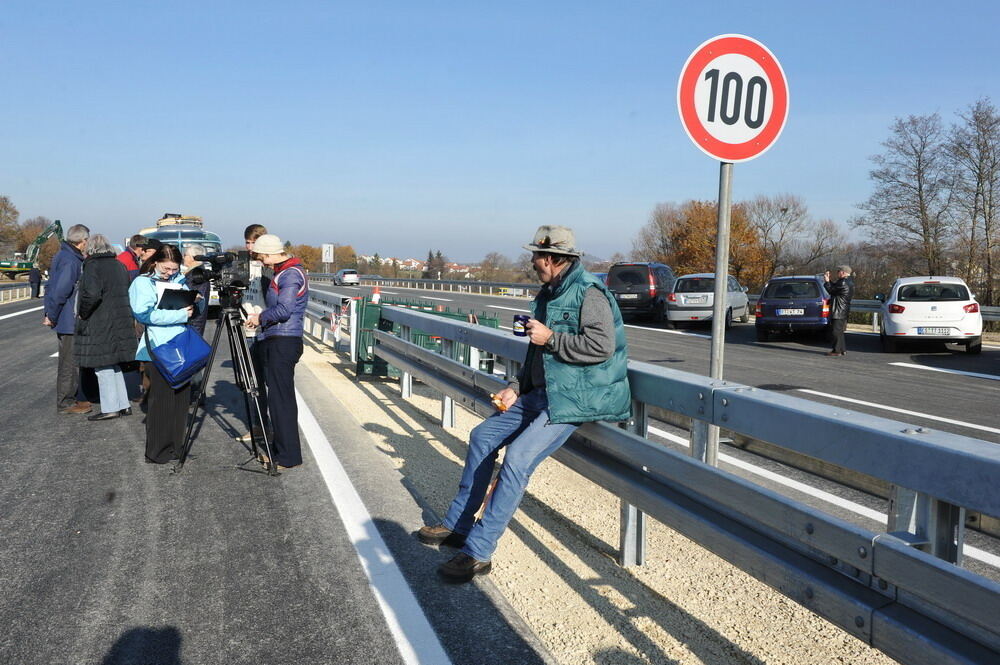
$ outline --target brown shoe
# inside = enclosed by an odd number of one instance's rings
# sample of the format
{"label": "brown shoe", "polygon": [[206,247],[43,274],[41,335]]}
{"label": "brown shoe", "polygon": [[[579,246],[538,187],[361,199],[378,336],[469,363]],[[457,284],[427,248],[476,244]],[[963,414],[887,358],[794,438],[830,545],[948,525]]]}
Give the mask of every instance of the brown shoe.
{"label": "brown shoe", "polygon": [[490,573],[492,565],[490,561],[480,561],[463,552],[461,552],[450,560],[438,566],[438,574],[447,582],[457,584],[469,582],[477,575],[484,575]]}
{"label": "brown shoe", "polygon": [[60,413],[73,414],[87,414],[92,412],[92,406],[90,402],[78,402],[73,405],[64,409],[60,409]]}
{"label": "brown shoe", "polygon": [[416,534],[419,541],[427,545],[451,547],[457,549],[463,547],[467,538],[463,535],[455,533],[440,524],[421,527]]}
{"label": "brown shoe", "polygon": [[828,352],[824,355],[829,356],[839,356],[844,355],[844,354],[832,351],[830,352]]}

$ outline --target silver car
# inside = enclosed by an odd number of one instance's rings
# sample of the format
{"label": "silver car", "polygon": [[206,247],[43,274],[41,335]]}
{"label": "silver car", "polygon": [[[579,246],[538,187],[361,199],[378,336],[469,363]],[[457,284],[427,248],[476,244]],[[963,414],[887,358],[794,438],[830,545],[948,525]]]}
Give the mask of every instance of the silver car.
{"label": "silver car", "polygon": [[353,269],[342,269],[336,273],[333,280],[335,285],[358,285],[360,280],[357,271]]}
{"label": "silver car", "polygon": [[[667,297],[667,318],[669,323],[674,324],[685,322],[691,323],[709,321],[712,317],[714,301],[715,273],[698,273],[681,276],[677,279],[673,290]],[[737,318],[744,323],[749,321],[749,306],[746,287],[741,286],[733,276],[727,277],[726,313],[725,326],[730,327],[733,319]]]}

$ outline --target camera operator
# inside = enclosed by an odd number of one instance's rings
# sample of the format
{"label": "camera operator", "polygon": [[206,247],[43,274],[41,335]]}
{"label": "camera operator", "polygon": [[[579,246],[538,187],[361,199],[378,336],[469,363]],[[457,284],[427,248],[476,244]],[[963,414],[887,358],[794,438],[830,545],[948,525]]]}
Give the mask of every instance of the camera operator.
{"label": "camera operator", "polygon": [[[251,224],[246,227],[244,233],[246,249],[249,253],[249,282],[242,299],[243,311],[247,314],[260,313],[266,305],[263,294],[268,284],[272,271],[268,268],[268,276],[264,276],[264,267],[258,255],[253,252],[253,247],[256,240],[263,235],[267,234],[267,228],[260,224]],[[258,330],[244,327],[244,333],[251,352],[251,357],[256,374],[260,377],[264,376],[257,353],[254,349],[254,341]],[[248,432],[236,438],[238,442],[247,443],[251,442],[251,433]]]}
{"label": "camera operator", "polygon": [[252,251],[258,254],[263,265],[273,267],[274,273],[264,295],[266,308],[259,313],[249,314],[246,323],[247,327],[258,331],[254,352],[261,364],[266,408],[270,427],[274,430],[273,442],[274,462],[280,470],[298,466],[302,461],[297,420],[297,408],[294,384],[294,369],[303,351],[302,339],[304,315],[308,301],[308,280],[299,259],[290,257],[285,251],[282,241],[277,235],[265,234],[256,239]]}
{"label": "camera operator", "polygon": [[[207,305],[211,292],[211,284],[206,280],[194,280],[188,283],[188,287],[198,291],[206,305],[189,320],[189,325],[193,328],[203,337],[207,321],[208,311]],[[186,275],[191,269],[203,265],[200,261],[195,260],[195,256],[205,256],[205,248],[198,244],[187,245],[184,251],[183,262],[181,272]]]}

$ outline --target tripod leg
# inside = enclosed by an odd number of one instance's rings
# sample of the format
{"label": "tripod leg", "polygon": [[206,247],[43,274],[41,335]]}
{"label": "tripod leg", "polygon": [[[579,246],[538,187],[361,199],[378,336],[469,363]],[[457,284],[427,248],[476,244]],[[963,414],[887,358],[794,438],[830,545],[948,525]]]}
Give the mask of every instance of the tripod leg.
{"label": "tripod leg", "polygon": [[219,344],[223,325],[223,314],[220,313],[212,343],[209,358],[203,373],[202,380],[195,393],[193,401],[189,408],[185,430],[184,441],[180,455],[173,469],[174,473],[179,473],[182,469],[188,455],[192,443],[191,436],[196,418],[198,409],[202,404],[202,397],[206,391]]}

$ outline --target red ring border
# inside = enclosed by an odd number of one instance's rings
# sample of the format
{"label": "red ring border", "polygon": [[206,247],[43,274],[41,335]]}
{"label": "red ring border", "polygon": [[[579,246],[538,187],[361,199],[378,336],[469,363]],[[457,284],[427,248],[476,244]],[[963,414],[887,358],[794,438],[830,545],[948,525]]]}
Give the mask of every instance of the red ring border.
{"label": "red ring border", "polygon": [[[723,35],[708,40],[692,53],[682,71],[678,84],[678,108],[685,131],[698,148],[707,154],[722,161],[731,162],[747,161],[760,155],[771,147],[780,134],[787,118],[789,97],[787,83],[781,66],[775,57],[763,44],[743,35]],[[705,128],[696,112],[694,101],[694,93],[698,75],[711,60],[726,54],[739,54],[750,58],[760,65],[768,77],[774,96],[774,103],[771,116],[765,128],[754,138],[747,142],[736,144],[723,142],[713,137]]]}

